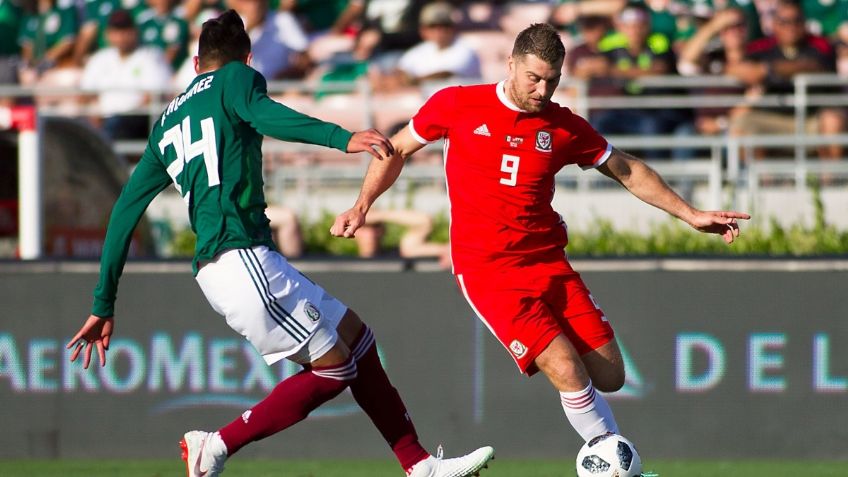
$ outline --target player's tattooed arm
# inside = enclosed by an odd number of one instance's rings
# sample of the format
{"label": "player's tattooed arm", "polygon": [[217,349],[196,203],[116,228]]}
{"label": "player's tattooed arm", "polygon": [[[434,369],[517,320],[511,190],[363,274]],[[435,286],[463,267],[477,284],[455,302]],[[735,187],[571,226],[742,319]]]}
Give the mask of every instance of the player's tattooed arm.
{"label": "player's tattooed arm", "polygon": [[662,178],[658,173],[644,162],[620,150],[614,148],[608,160],[597,168],[600,172],[617,181],[638,198],[684,221],[697,230],[722,236],[725,242],[730,243],[740,234],[737,219],[747,220],[751,217],[747,213],[732,211],[703,211],[693,207],[675,192]]}

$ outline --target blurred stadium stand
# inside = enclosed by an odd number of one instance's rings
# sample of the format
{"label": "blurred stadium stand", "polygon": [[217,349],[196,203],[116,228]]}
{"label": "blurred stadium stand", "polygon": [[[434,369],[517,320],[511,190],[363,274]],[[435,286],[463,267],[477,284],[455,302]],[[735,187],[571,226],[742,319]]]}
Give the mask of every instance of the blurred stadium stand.
{"label": "blurred stadium stand", "polygon": [[[703,208],[736,207],[790,224],[809,214],[808,182],[813,178],[822,182],[829,223],[848,228],[844,204],[848,191],[848,163],[843,155],[848,148],[848,133],[830,135],[811,133],[736,136],[726,132],[718,134],[608,136],[612,144],[638,156],[661,147],[665,155],[650,162],[676,189]],[[463,17],[459,23],[459,37],[478,52],[483,78],[430,82],[390,91],[374,89],[366,71],[376,66],[373,61],[347,79],[325,74],[335,66],[348,64],[357,46],[356,23],[341,32],[309,31],[313,69],[300,79],[268,79],[271,96],[292,108],[353,130],[375,127],[389,135],[404,125],[431,93],[448,84],[499,81],[506,75],[506,62],[515,34],[530,23],[548,21],[554,10],[569,2],[549,1],[454,1]],[[587,117],[593,112],[608,109],[669,109],[730,108],[741,105],[770,109],[791,108],[799,131],[817,107],[826,106],[848,110],[848,95],[844,95],[845,77],[834,73],[795,75],[791,93],[753,95],[741,93],[737,80],[723,75],[641,77],[631,84],[645,93],[637,95],[593,95],[588,81],[566,75],[553,99]],[[87,119],[99,115],[94,103],[78,101],[88,94],[78,87],[80,65],[47,62],[34,65],[53,73],[53,80],[6,84],[0,78],[0,105],[35,103],[41,120],[44,155],[68,158],[69,168],[81,173],[108,165],[112,169],[106,182],[111,185],[129,170],[146,145],[143,139],[110,141],[90,127]],[[269,202],[286,203],[304,217],[317,217],[324,211],[338,212],[349,205],[356,193],[370,156],[348,157],[340,152],[268,139],[263,147]],[[566,168],[558,176],[557,186],[570,193],[556,195],[555,204],[573,224],[589,223],[593,218],[604,217],[623,227],[643,227],[662,216],[635,201],[619,201],[610,182],[600,175]],[[384,201],[435,213],[446,211],[440,143],[417,153]],[[146,115],[153,122],[178,90],[149,90],[150,102],[123,115]],[[150,220],[180,220],[175,194],[166,194],[151,207]],[[210,2],[177,2],[172,14],[188,19],[195,33],[203,17],[196,10]],[[842,145],[842,160],[820,160],[817,147]],[[14,184],[2,182],[2,210],[14,210]],[[568,51],[580,41],[566,24],[562,34]],[[0,139],[4,151],[14,152],[14,135],[5,131]],[[830,35],[837,54],[844,45],[836,32],[820,31]],[[692,10],[678,9],[675,14],[685,21],[696,19]],[[427,1],[401,2],[414,13]],[[101,176],[91,175],[82,188],[88,189]],[[683,150],[691,156],[686,159],[671,159]],[[5,159],[2,171],[15,171]],[[364,16],[370,15],[370,2],[365,2]],[[0,246],[0,254],[8,255],[9,246]],[[10,211],[1,222],[14,222]],[[112,203],[104,197],[94,202]],[[74,143],[67,138],[85,138]],[[85,227],[103,226],[86,222]]]}

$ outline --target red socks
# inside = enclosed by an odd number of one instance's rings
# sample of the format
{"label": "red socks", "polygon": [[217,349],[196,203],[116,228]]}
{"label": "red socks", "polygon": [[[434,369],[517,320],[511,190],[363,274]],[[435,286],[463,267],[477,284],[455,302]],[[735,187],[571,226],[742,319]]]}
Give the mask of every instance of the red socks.
{"label": "red socks", "polygon": [[355,362],[350,358],[343,363],[335,366],[305,370],[280,382],[268,396],[238,418],[219,430],[222,439],[226,445],[228,455],[231,456],[246,444],[269,436],[281,431],[306,418],[310,412],[343,391],[357,376],[357,367]]}
{"label": "red socks", "polygon": [[311,411],[338,395],[349,385],[356,401],[369,417],[392,449],[403,469],[407,470],[430,455],[420,444],[416,431],[400,396],[389,380],[380,362],[374,337],[368,326],[364,327],[354,343],[350,359],[340,365],[303,371],[282,381],[268,396],[238,418],[218,431],[227,448],[227,452],[230,457],[246,444],[269,436],[281,431],[306,418]]}
{"label": "red socks", "polygon": [[423,459],[429,457],[429,453],[420,445],[416,431],[400,396],[389,380],[380,362],[374,337],[368,326],[364,326],[352,347],[352,354],[356,360],[358,377],[349,385],[356,401],[369,417],[392,449],[403,469],[408,469]]}

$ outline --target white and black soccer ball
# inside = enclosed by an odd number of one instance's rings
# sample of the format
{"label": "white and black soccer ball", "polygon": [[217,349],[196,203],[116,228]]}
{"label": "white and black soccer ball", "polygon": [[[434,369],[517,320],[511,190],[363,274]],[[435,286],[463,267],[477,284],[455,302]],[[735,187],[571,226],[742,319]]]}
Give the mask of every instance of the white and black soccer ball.
{"label": "white and black soccer ball", "polygon": [[641,460],[633,443],[621,435],[607,433],[596,437],[586,442],[577,455],[576,468],[578,477],[636,477],[641,475],[642,471]]}

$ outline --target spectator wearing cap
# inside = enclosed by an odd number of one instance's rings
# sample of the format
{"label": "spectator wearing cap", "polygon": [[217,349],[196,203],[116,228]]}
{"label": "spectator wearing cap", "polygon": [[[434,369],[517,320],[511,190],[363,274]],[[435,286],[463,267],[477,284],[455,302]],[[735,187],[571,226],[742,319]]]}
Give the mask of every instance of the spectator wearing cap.
{"label": "spectator wearing cap", "polygon": [[106,36],[110,47],[96,51],[85,65],[80,85],[83,90],[97,94],[97,108],[102,120],[102,128],[105,134],[112,139],[143,139],[148,137],[150,118],[140,109],[149,103],[153,95],[160,91],[165,91],[170,84],[171,70],[161,51],[157,48],[139,47],[138,32],[131,14],[128,10],[116,10],[110,15],[106,29]]}
{"label": "spectator wearing cap", "polygon": [[[617,80],[621,88],[620,93],[630,96],[640,96],[648,94],[665,94],[669,92],[658,88],[649,89],[640,87],[635,80],[643,77],[676,74],[676,63],[670,40],[664,35],[652,32],[649,12],[646,7],[637,4],[626,7],[616,18],[617,33],[606,38],[601,43],[601,49],[608,58],[610,65],[609,76]],[[661,135],[690,133],[694,127],[691,122],[691,111],[674,108],[653,108],[645,106],[641,108],[613,109],[601,110],[590,115],[590,119],[598,131],[606,135]],[[645,150],[645,157],[650,159],[667,158],[667,154],[660,150]],[[691,155],[691,151],[678,151],[677,158]]]}
{"label": "spectator wearing cap", "polygon": [[475,50],[458,37],[457,24],[459,11],[447,2],[436,2],[423,7],[419,19],[419,32],[424,41],[407,51],[400,59],[394,72],[375,79],[375,89],[392,89],[405,86],[416,85],[429,81],[453,79],[479,79],[481,75],[480,61]]}
{"label": "spectator wearing cap", "polygon": [[109,18],[114,11],[121,9],[129,11],[134,19],[148,8],[143,0],[85,0],[83,10],[84,16],[74,48],[74,59],[78,65],[83,65],[90,54],[95,51],[109,46],[106,36],[106,29]]}
{"label": "spectator wearing cap", "polygon": [[136,17],[139,29],[141,46],[151,46],[161,49],[172,69],[178,69],[188,55],[189,28],[186,20],[175,15],[173,11],[174,0],[145,0],[149,8]]}
{"label": "spectator wearing cap", "polygon": [[36,12],[25,17],[18,40],[21,47],[21,56],[24,66],[21,72],[21,83],[29,85],[35,83],[44,72],[58,64],[71,59],[78,25],[74,8],[62,8],[53,0],[38,0]]}

